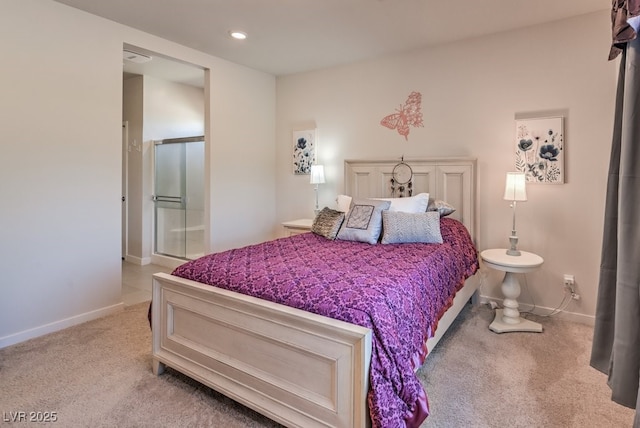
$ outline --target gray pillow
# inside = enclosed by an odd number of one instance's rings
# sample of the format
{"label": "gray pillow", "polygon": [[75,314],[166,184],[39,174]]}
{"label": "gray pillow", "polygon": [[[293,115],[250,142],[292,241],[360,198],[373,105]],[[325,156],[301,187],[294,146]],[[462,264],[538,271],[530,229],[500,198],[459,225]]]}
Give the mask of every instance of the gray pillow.
{"label": "gray pillow", "polygon": [[382,225],[382,212],[389,209],[390,201],[364,199],[362,200],[353,200],[349,210],[337,236],[337,239],[342,240],[365,242],[371,244],[376,244],[380,236]]}
{"label": "gray pillow", "polygon": [[443,243],[440,227],[440,214],[436,211],[420,213],[411,213],[386,211],[382,213],[383,225],[383,229],[382,244],[413,243]]}
{"label": "gray pillow", "polygon": [[435,200],[430,197],[429,202],[427,207],[427,211],[435,211],[439,212],[441,218],[449,215],[456,211],[453,206],[442,200]]}
{"label": "gray pillow", "polygon": [[316,234],[331,240],[335,239],[345,218],[345,213],[325,207],[315,217],[312,224],[311,231]]}

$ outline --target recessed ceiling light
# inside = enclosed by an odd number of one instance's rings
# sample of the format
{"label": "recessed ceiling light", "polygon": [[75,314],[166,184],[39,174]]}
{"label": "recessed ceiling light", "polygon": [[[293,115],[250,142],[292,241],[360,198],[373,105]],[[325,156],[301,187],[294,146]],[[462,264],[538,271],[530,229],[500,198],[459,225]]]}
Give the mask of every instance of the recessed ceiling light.
{"label": "recessed ceiling light", "polygon": [[235,39],[240,40],[244,40],[247,38],[247,34],[245,32],[239,31],[229,31],[230,36]]}

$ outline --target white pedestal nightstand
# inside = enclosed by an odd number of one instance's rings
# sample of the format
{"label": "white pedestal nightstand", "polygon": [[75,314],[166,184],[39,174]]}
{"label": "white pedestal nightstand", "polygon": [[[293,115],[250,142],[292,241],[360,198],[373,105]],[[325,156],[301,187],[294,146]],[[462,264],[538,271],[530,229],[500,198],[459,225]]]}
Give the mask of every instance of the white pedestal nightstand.
{"label": "white pedestal nightstand", "polygon": [[296,235],[302,233],[308,232],[311,230],[313,219],[296,219],[298,220],[287,221],[282,223],[285,229],[286,236],[291,236]]}
{"label": "white pedestal nightstand", "polygon": [[542,332],[542,325],[538,323],[520,317],[517,299],[521,291],[520,283],[516,274],[533,271],[543,264],[543,258],[533,253],[522,251],[520,256],[512,256],[506,254],[507,249],[489,249],[481,252],[480,256],[489,268],[506,272],[501,287],[502,292],[505,297],[503,304],[505,309],[497,309],[494,321],[490,324],[489,328],[496,333],[511,332]]}

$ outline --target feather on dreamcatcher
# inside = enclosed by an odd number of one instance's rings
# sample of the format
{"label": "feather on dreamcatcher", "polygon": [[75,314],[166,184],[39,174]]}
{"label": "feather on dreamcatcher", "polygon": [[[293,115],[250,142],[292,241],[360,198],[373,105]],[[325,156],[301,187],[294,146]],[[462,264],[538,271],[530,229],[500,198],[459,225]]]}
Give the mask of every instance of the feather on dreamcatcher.
{"label": "feather on dreamcatcher", "polygon": [[395,111],[397,112],[386,116],[380,121],[380,124],[390,129],[394,129],[408,141],[408,135],[410,131],[410,126],[417,127],[423,127],[423,118],[421,110],[421,93],[413,91],[409,95],[404,105],[400,105],[400,108]]}

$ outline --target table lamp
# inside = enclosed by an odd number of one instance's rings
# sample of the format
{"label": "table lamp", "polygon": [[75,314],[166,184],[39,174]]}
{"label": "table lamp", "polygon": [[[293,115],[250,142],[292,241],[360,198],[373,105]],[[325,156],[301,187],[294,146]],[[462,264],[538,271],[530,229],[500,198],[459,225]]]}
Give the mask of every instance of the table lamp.
{"label": "table lamp", "polygon": [[527,201],[526,188],[526,180],[525,173],[521,172],[508,172],[506,175],[506,182],[504,195],[503,199],[506,200],[511,201],[511,206],[513,210],[513,219],[511,236],[509,237],[510,247],[506,252],[508,255],[515,256],[520,256],[521,252],[517,248],[518,239],[516,231],[516,203],[519,201]]}
{"label": "table lamp", "polygon": [[316,215],[319,213],[318,194],[318,184],[322,184],[325,183],[324,169],[323,165],[312,165],[310,173],[310,184],[315,184],[315,208],[314,212]]}

